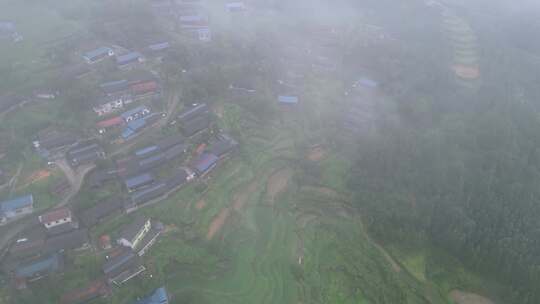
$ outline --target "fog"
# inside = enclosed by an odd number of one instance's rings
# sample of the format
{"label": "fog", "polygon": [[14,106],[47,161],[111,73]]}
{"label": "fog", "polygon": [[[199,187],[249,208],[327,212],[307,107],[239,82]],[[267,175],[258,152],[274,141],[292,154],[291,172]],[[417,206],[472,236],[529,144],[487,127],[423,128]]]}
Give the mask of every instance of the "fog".
{"label": "fog", "polygon": [[530,0],[245,0],[0,0],[0,304],[22,303],[197,304],[259,303],[482,304],[540,304],[540,135],[540,1]]}

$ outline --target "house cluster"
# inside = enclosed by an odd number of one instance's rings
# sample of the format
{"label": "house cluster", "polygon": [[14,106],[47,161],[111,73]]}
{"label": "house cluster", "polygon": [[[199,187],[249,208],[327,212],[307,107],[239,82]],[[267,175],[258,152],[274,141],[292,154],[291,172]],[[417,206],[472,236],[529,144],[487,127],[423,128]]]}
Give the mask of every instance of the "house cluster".
{"label": "house cluster", "polygon": [[[146,127],[151,125],[164,116],[162,113],[153,112],[149,106],[143,104],[144,102],[160,96],[161,92],[160,80],[150,72],[139,72],[132,75],[127,79],[117,80],[103,83],[99,86],[101,95],[92,105],[93,110],[98,116],[110,116],[107,118],[96,123],[99,134],[104,134],[112,130],[118,130],[118,136],[124,141],[130,140],[138,135]],[[111,117],[113,113],[124,110],[116,116]]]}
{"label": "house cluster", "polygon": [[165,0],[153,0],[151,3],[151,8],[155,15],[165,20],[169,20],[172,28],[177,24],[179,25],[183,33],[200,41],[204,42],[208,42],[212,40],[212,35],[209,22],[209,17],[201,5],[200,1],[178,0],[173,1]]}
{"label": "house cluster", "polygon": [[45,213],[38,216],[35,223],[18,235],[14,242],[10,246],[2,262],[3,269],[12,279],[18,289],[23,289],[27,287],[27,283],[36,281],[53,273],[58,273],[62,271],[65,264],[64,254],[68,251],[77,251],[90,248],[90,243],[87,229],[80,227],[79,222],[72,212],[69,208],[62,207]]}
{"label": "house cluster", "polygon": [[128,79],[122,79],[103,83],[99,85],[100,97],[93,101],[92,107],[93,111],[99,116],[105,116],[124,108],[134,102],[138,102],[147,98],[156,96],[160,94],[161,90],[159,79],[151,73],[143,72],[139,72],[134,74]]}
{"label": "house cluster", "polygon": [[[117,246],[113,249],[109,249],[106,259],[102,267],[103,276],[109,284],[120,286],[131,279],[144,272],[146,269],[141,258],[157,240],[164,228],[161,223],[153,221],[148,217],[138,216],[131,222],[120,228],[116,241]],[[103,243],[105,249],[112,248],[112,244],[107,243]]]}
{"label": "house cluster", "polygon": [[70,166],[76,168],[83,165],[87,165],[95,163],[97,160],[105,158],[105,153],[99,142],[95,139],[84,139],[71,132],[62,132],[54,130],[44,130],[39,133],[35,141],[32,142],[35,149],[42,158],[51,161],[65,158]]}

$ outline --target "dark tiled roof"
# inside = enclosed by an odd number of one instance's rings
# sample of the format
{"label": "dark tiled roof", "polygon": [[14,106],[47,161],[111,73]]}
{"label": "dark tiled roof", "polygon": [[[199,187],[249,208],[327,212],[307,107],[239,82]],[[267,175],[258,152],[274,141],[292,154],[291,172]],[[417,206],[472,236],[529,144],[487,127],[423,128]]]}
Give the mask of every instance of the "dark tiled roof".
{"label": "dark tiled roof", "polygon": [[70,250],[77,249],[83,246],[89,242],[88,238],[87,229],[81,229],[70,232],[58,235],[47,239],[44,250],[47,253],[51,253],[58,252],[64,250]]}
{"label": "dark tiled roof", "polygon": [[111,197],[99,203],[95,206],[85,210],[81,214],[81,220],[86,227],[91,227],[97,224],[104,218],[108,216],[117,212],[123,208],[124,200],[119,197]]}
{"label": "dark tiled roof", "polygon": [[125,239],[129,241],[131,241],[142,229],[146,223],[149,219],[146,218],[142,216],[138,216],[134,221],[126,225],[121,228],[121,232],[119,236],[119,239]]}
{"label": "dark tiled roof", "polygon": [[192,119],[183,123],[182,126],[182,130],[184,135],[190,137],[194,135],[203,130],[207,129],[210,125],[210,118],[208,115],[204,115]]}

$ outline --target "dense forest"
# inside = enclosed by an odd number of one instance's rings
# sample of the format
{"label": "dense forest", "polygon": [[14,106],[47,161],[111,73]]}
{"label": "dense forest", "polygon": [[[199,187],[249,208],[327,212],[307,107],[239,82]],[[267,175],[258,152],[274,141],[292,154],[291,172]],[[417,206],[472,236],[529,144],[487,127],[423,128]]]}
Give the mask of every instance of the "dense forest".
{"label": "dense forest", "polygon": [[[451,253],[472,269],[512,286],[512,291],[506,295],[508,300],[517,303],[540,303],[540,292],[537,287],[540,279],[540,193],[538,185],[540,181],[540,117],[538,111],[538,90],[533,80],[536,79],[534,55],[522,49],[500,46],[507,45],[506,35],[497,34],[480,20],[476,19],[477,25],[487,31],[481,33],[483,74],[481,83],[473,88],[465,88],[444,72],[446,68],[430,58],[437,56],[444,58],[444,51],[426,48],[399,52],[401,62],[421,62],[432,71],[411,76],[405,64],[397,78],[410,89],[403,91],[390,84],[384,89],[396,93],[395,102],[400,123],[389,123],[383,119],[378,123],[379,136],[362,139],[350,180],[350,187],[356,194],[356,204],[368,221],[370,231],[385,242],[414,244],[424,242]],[[511,41],[527,41],[522,37],[512,35]],[[527,50],[532,50],[534,43],[528,43]]]}

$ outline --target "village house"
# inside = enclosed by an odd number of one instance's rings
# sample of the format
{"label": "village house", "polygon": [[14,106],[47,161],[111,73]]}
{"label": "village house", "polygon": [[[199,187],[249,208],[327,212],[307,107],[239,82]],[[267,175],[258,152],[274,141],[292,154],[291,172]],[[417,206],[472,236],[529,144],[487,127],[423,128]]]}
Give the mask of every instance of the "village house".
{"label": "village house", "polygon": [[41,132],[37,139],[33,143],[34,147],[42,157],[47,159],[58,158],[63,157],[63,153],[67,148],[76,144],[79,140],[78,136],[69,132],[58,132],[55,131],[51,132]]}
{"label": "village house", "polygon": [[191,137],[209,128],[211,123],[211,119],[209,115],[202,115],[197,117],[196,117],[187,121],[182,122],[181,125],[181,129],[183,134],[187,137]]}
{"label": "village house", "polygon": [[79,229],[78,230],[74,230],[65,233],[50,237],[46,241],[43,250],[44,254],[49,254],[71,250],[83,250],[89,248],[90,246],[88,235],[88,231],[85,229]]}
{"label": "village house", "polygon": [[115,94],[113,95],[109,95],[95,99],[92,105],[93,111],[99,116],[103,116],[123,108],[125,104],[132,102],[132,97],[127,94]]}
{"label": "village house", "polygon": [[129,81],[125,79],[121,79],[123,80],[118,80],[106,82],[99,85],[100,90],[103,94],[108,96],[112,95],[125,94],[128,92],[129,88]]}
{"label": "village house", "polygon": [[104,280],[99,280],[92,282],[87,286],[72,291],[65,294],[61,297],[60,304],[71,304],[86,303],[92,300],[109,296],[112,292],[112,290]]}
{"label": "village house", "polygon": [[105,158],[105,153],[103,149],[96,140],[92,140],[81,143],[79,143],[68,151],[67,150],[66,157],[72,167],[77,167],[83,165],[96,163],[94,162],[98,160]]}
{"label": "village house", "polygon": [[159,84],[154,80],[147,80],[147,81],[135,83],[131,85],[130,86],[130,92],[132,97],[133,95],[133,99],[136,100],[149,97],[159,93],[160,87],[159,89]]}
{"label": "village house", "polygon": [[139,191],[132,193],[130,201],[126,201],[126,203],[124,207],[127,213],[133,212],[146,203],[163,195],[167,193],[168,188],[166,183],[158,183]]}
{"label": "village house", "polygon": [[142,118],[150,114],[151,113],[150,109],[145,106],[139,106],[123,113],[120,115],[125,122],[128,123],[131,121],[138,120],[136,119]]}
{"label": "village house", "polygon": [[121,55],[117,55],[116,58],[116,62],[117,66],[121,69],[125,69],[130,67],[134,64],[136,63],[140,63],[144,62],[144,58],[141,53],[137,52],[129,52],[129,53]]}
{"label": "village house", "polygon": [[124,184],[126,188],[129,192],[133,192],[153,183],[155,180],[152,174],[148,173],[144,173],[139,175],[128,178],[124,180]]}
{"label": "village house", "polygon": [[299,100],[297,96],[292,96],[280,95],[279,97],[278,95],[278,100],[279,104],[286,105],[294,105],[298,104]]}
{"label": "village house", "polygon": [[149,218],[138,216],[134,221],[124,226],[121,230],[121,232],[117,240],[117,244],[134,249],[135,249],[150,230],[152,226],[151,221]]}
{"label": "village house", "polygon": [[46,234],[42,227],[34,226],[24,231],[17,236],[15,240],[9,248],[8,253],[8,258],[17,259],[26,258],[34,256],[39,255],[41,251],[45,244],[46,238]]}
{"label": "village house", "polygon": [[211,143],[211,145],[208,152],[212,153],[220,158],[222,158],[226,156],[238,147],[238,142],[237,142],[229,136],[226,134],[221,134],[217,136],[217,140]]}
{"label": "village house", "polygon": [[124,125],[124,121],[121,116],[117,116],[101,121],[95,124],[97,128],[99,133],[102,134],[108,131],[109,130],[120,127],[120,126]]}
{"label": "village house", "polygon": [[65,208],[60,208],[43,214],[38,217],[39,221],[48,229],[67,223],[73,222],[72,213],[68,208],[64,207]]}
{"label": "village house", "polygon": [[0,203],[0,223],[4,223],[10,220],[29,214],[33,213],[33,205],[34,201],[32,195],[26,195],[17,198],[1,202]]}
{"label": "village house", "polygon": [[148,51],[153,54],[160,53],[169,49],[170,47],[170,43],[168,42],[162,42],[158,43],[152,44],[147,47]]}
{"label": "village house", "polygon": [[112,253],[108,260],[104,264],[102,269],[109,282],[113,283],[119,286],[123,284],[129,280],[135,277],[141,273],[146,270],[139,256],[130,249],[124,248],[118,252]]}
{"label": "village house", "polygon": [[103,187],[104,185],[113,181],[117,178],[117,173],[115,169],[99,169],[90,172],[87,179],[89,184],[90,188],[95,189]]}
{"label": "village house", "polygon": [[211,171],[212,169],[216,167],[219,159],[220,158],[215,155],[210,153],[204,153],[198,157],[192,164],[192,168],[199,177],[201,177],[205,175]]}
{"label": "village house", "polygon": [[63,268],[63,256],[58,254],[53,254],[53,255],[43,258],[37,260],[33,260],[25,263],[21,265],[15,269],[14,274],[15,279],[24,281],[29,282],[33,282],[53,273],[61,271]]}
{"label": "village house", "polygon": [[195,178],[195,173],[191,172],[189,169],[185,168],[181,168],[176,171],[176,173],[167,180],[167,187],[169,191],[182,186],[184,185]]}
{"label": "village house", "polygon": [[89,51],[83,54],[83,59],[89,64],[93,64],[102,60],[106,58],[114,56],[115,54],[114,50],[108,47],[99,47],[99,48]]}
{"label": "village house", "polygon": [[180,114],[178,114],[177,119],[181,122],[188,121],[197,117],[206,115],[210,113],[210,107],[205,103],[201,103],[199,104],[195,104],[187,106],[186,105]]}
{"label": "village house", "polygon": [[152,294],[148,296],[138,300],[132,303],[133,304],[169,304],[169,297],[165,287],[161,287],[157,289],[152,293]]}
{"label": "village house", "polygon": [[109,218],[117,215],[121,213],[124,205],[124,200],[120,197],[114,196],[99,202],[94,206],[81,212],[79,216],[80,216],[81,220],[85,227],[90,228],[104,221]]}
{"label": "village house", "polygon": [[148,126],[152,125],[158,120],[165,116],[163,113],[151,113],[145,116],[128,122],[126,128],[122,131],[121,138],[125,141],[129,140],[139,135],[142,130]]}

